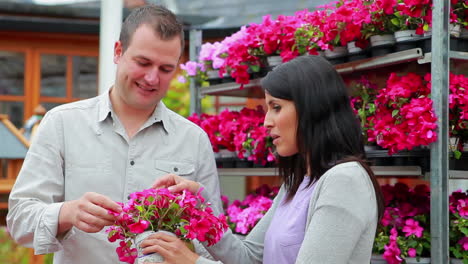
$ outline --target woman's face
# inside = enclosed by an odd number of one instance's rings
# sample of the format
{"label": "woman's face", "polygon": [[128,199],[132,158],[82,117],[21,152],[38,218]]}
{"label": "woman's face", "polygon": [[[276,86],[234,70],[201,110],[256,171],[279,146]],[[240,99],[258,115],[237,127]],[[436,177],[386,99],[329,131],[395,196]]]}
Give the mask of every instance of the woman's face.
{"label": "woman's face", "polygon": [[265,97],[268,110],[265,117],[264,125],[269,131],[273,139],[273,143],[276,147],[276,150],[279,155],[284,157],[291,156],[298,153],[297,140],[296,138],[297,134],[297,115],[295,106],[293,102],[289,100],[281,99],[272,96],[267,92],[265,92]]}

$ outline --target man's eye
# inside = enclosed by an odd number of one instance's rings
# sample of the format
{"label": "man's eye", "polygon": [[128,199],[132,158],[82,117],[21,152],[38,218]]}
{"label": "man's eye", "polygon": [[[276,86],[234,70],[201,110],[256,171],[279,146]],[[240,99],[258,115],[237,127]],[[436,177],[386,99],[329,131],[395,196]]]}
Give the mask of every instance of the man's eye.
{"label": "man's eye", "polygon": [[149,63],[141,61],[137,61],[137,64],[141,66],[148,66],[149,64]]}
{"label": "man's eye", "polygon": [[162,68],[161,71],[167,73],[168,73],[172,72],[172,69],[166,68]]}

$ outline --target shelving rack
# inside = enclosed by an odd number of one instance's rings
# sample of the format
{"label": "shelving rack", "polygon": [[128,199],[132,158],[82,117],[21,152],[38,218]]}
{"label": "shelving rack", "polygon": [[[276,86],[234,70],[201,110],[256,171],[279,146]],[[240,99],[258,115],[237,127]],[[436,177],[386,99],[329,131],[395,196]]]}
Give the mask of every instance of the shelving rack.
{"label": "shelving rack", "polygon": [[[468,52],[449,51],[449,35],[448,31],[449,19],[450,1],[434,1],[433,8],[432,39],[432,52],[424,54],[420,48],[413,49],[342,64],[335,66],[338,72],[344,74],[360,71],[375,69],[392,65],[416,61],[420,64],[431,63],[432,87],[431,97],[434,103],[435,112],[438,117],[439,137],[438,141],[432,145],[430,157],[431,164],[430,173],[426,173],[426,177],[430,177],[431,191],[431,263],[445,264],[449,263],[449,254],[448,189],[448,179],[468,179],[468,171],[449,171],[448,166],[448,109],[449,71],[450,59],[468,60]],[[244,97],[263,98],[263,92],[260,87],[260,79],[253,79],[241,89],[239,84],[231,83],[226,83],[198,89],[195,98],[208,95],[240,96]],[[423,174],[419,166],[374,166],[372,170],[379,176],[391,175],[402,176],[419,176]],[[275,174],[274,168],[222,168],[218,170],[220,176],[270,176]]]}

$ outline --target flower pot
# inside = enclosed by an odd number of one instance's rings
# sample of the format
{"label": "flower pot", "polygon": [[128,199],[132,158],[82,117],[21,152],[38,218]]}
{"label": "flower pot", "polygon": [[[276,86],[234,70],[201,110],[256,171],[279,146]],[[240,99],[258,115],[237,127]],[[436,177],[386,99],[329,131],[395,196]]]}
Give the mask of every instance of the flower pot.
{"label": "flower pot", "polygon": [[354,41],[350,42],[348,42],[347,45],[348,53],[351,54],[361,53],[365,51],[359,47],[356,46],[356,42]]}
{"label": "flower pot", "polygon": [[402,31],[398,31],[394,32],[395,40],[397,42],[402,42],[412,40],[416,40],[421,38],[423,36],[421,35],[416,34],[416,30],[400,30]]}
{"label": "flower pot", "polygon": [[417,259],[418,258],[411,258],[409,257],[404,260],[406,260],[406,264],[429,264],[431,263],[430,258],[422,258],[424,257],[419,258],[419,262]]}
{"label": "flower pot", "polygon": [[361,48],[357,47],[356,48],[355,41],[353,41],[347,43],[348,55],[348,61],[354,61],[363,59],[368,58],[366,51]]}
{"label": "flower pot", "polygon": [[449,27],[449,32],[450,36],[454,37],[459,38],[461,33],[461,28],[459,24],[450,24]]}
{"label": "flower pot", "polygon": [[[466,49],[465,45],[464,44],[464,40],[460,39],[461,38],[450,37],[449,43],[450,49],[451,50],[457,51],[461,51],[461,49]],[[424,53],[426,53],[431,52],[432,48],[432,37],[433,36],[429,35],[424,37],[421,39],[422,44],[421,47]],[[427,35],[426,32],[425,35]]]}
{"label": "flower pot", "polygon": [[450,258],[450,264],[463,264],[463,260],[461,259]]}
{"label": "flower pot", "polygon": [[373,254],[372,254],[370,263],[373,264],[387,264],[387,262],[383,257],[383,255]]}
{"label": "flower pot", "polygon": [[237,156],[236,152],[227,150],[228,149],[220,149],[218,155],[218,156],[216,159],[217,167],[220,168],[234,168],[236,165]]}
{"label": "flower pot", "polygon": [[384,46],[392,46],[396,43],[394,35],[390,34],[386,34],[384,35],[374,35],[370,37],[370,43],[371,47]]}
{"label": "flower pot", "polygon": [[388,34],[386,35],[375,35],[370,37],[371,54],[374,58],[376,56],[380,56],[391,53],[394,51],[395,38],[393,34]]}
{"label": "flower pot", "polygon": [[208,81],[210,85],[214,85],[217,84],[222,83],[222,79],[219,75],[219,70],[210,70],[206,72],[207,77],[207,81]]}
{"label": "flower pot", "polygon": [[251,161],[244,159],[237,159],[235,162],[235,167],[238,168],[251,168],[253,165]]}
{"label": "flower pot", "polygon": [[467,52],[468,50],[468,29],[464,28],[462,28],[460,33],[459,44],[459,51]]}
{"label": "flower pot", "polygon": [[339,47],[332,47],[335,49],[331,50],[325,50],[325,58],[332,64],[338,64],[345,63],[346,61],[346,56],[348,52],[346,47],[341,46]]}
{"label": "flower pot", "polygon": [[282,64],[282,57],[277,55],[273,56],[269,56],[265,59],[267,59],[268,68],[269,66],[271,69],[281,64]]}
{"label": "flower pot", "polygon": [[[464,29],[460,28],[460,25],[449,24],[449,28],[450,38],[449,44],[450,46],[450,50],[457,51],[468,51],[468,32]],[[431,52],[431,42],[432,30],[430,29],[424,33],[424,36],[430,38],[425,38],[424,41],[423,47],[422,47],[424,52]],[[467,39],[462,38],[463,35]]]}
{"label": "flower pot", "polygon": [[150,263],[160,263],[164,262],[164,258],[160,255],[156,253],[152,253],[147,255],[145,255],[141,252],[144,250],[140,247],[140,243],[144,240],[149,236],[155,233],[157,233],[161,232],[172,236],[176,236],[175,234],[167,231],[159,230],[161,231],[146,231],[136,236],[135,241],[136,248],[138,253],[137,258],[137,264]]}
{"label": "flower pot", "polygon": [[206,72],[208,80],[213,79],[218,79],[220,78],[219,74],[219,70],[210,70]]}
{"label": "flower pot", "polygon": [[464,155],[467,153],[463,153],[459,159],[456,159],[452,157],[450,157],[449,162],[449,169],[451,170],[455,170],[468,171],[468,159],[467,155]]}
{"label": "flower pot", "polygon": [[400,31],[394,32],[394,34],[396,42],[395,49],[397,51],[401,51],[416,48],[419,46],[419,41],[421,40],[422,36],[423,35],[420,35],[416,34],[416,30],[404,30]]}
{"label": "flower pot", "polygon": [[338,46],[340,47],[333,47],[333,50],[325,50],[325,57],[328,59],[332,59],[340,57],[342,57],[346,56],[348,52],[347,48],[343,46]]}

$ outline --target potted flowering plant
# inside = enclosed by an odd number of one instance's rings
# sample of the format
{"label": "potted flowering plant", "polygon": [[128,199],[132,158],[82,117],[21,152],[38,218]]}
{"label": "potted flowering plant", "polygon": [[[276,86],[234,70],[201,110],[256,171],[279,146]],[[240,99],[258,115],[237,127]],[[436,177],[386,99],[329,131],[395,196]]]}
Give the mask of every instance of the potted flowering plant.
{"label": "potted flowering plant", "polygon": [[178,81],[182,83],[185,83],[193,77],[195,81],[198,86],[203,87],[208,86],[207,77],[205,67],[205,65],[194,61],[188,61],[184,64],[181,64],[180,67],[182,71],[182,74],[178,76]]}
{"label": "potted flowering plant", "polygon": [[366,147],[372,144],[368,143],[367,135],[367,130],[371,129],[372,125],[371,121],[376,109],[374,102],[378,93],[378,88],[376,84],[370,82],[369,79],[364,76],[362,76],[360,80],[350,83],[351,94],[350,99],[351,105],[355,114],[359,117],[361,124],[362,134],[363,132],[364,143]]}
{"label": "potted flowering plant", "polygon": [[154,254],[143,256],[138,246],[141,241],[150,234],[157,231],[167,231],[185,241],[190,241],[196,239],[202,242],[206,242],[209,246],[218,242],[221,238],[224,232],[228,227],[225,216],[221,214],[217,217],[213,215],[213,212],[209,205],[199,193],[195,194],[185,190],[179,193],[173,193],[166,189],[149,189],[130,194],[129,199],[125,204],[121,204],[122,208],[122,213],[109,212],[117,217],[115,223],[106,230],[110,242],[120,241],[116,250],[120,261],[131,263],[138,257],[138,263],[147,261],[152,262],[157,262],[162,259],[158,254]]}
{"label": "potted flowering plant", "polygon": [[394,7],[398,0],[389,0],[377,1],[367,0],[362,3],[369,11],[371,18],[371,23],[363,23],[361,31],[364,38],[370,40],[371,52],[372,56],[380,56],[392,52],[394,47],[395,41],[394,33],[397,29],[395,25],[392,22],[395,12]]}
{"label": "potted flowering plant", "polygon": [[419,261],[423,257],[428,257],[430,253],[429,212],[430,208],[430,194],[428,185],[418,185],[411,189],[406,184],[398,183],[393,186],[387,185],[382,186],[382,191],[384,195],[384,199],[385,209],[383,217],[380,222],[377,229],[373,250],[373,254],[382,254],[383,259],[392,264],[407,263],[414,263],[412,257]]}
{"label": "potted flowering plant", "polygon": [[279,191],[279,187],[270,188],[269,186],[265,184],[256,189],[254,193],[247,195],[243,201],[236,200],[231,204],[229,204],[229,200],[224,196],[224,200],[226,208],[225,208],[228,218],[228,222],[231,229],[234,233],[242,235],[247,235],[265,214],[271,206],[274,198],[275,198]]}
{"label": "potted flowering plant", "polygon": [[461,157],[463,149],[463,144],[468,141],[468,78],[463,75],[457,75],[450,73],[450,82],[449,87],[450,91],[449,98],[449,129],[451,140],[451,150],[455,159],[459,160]]}
{"label": "potted flowering plant", "polygon": [[252,161],[256,164],[266,165],[266,163],[276,161],[273,152],[273,146],[271,137],[267,134],[267,129],[263,127],[263,123],[265,115],[264,111],[260,105],[256,109],[244,108],[239,111],[231,111],[227,109],[216,115],[201,114],[203,115],[194,114],[187,119],[198,125],[207,133],[215,153],[220,153],[221,167],[234,167],[232,156],[236,157],[249,163],[241,162],[243,166],[249,167]]}
{"label": "potted flowering plant", "polygon": [[[430,193],[428,185],[418,185],[413,188],[409,188],[406,184],[398,183],[393,186],[389,185],[382,186],[382,190],[384,197],[385,210],[383,217],[378,225],[373,248],[374,260],[370,263],[382,263],[377,260],[392,264],[407,263],[429,263],[427,258],[430,253]],[[458,189],[449,196],[449,237],[450,241],[449,245],[450,255],[454,260],[450,263],[460,263],[464,264],[468,263],[468,193]],[[458,260],[462,262],[453,262]]]}
{"label": "potted flowering plant", "polygon": [[468,192],[460,190],[456,190],[458,191],[453,192],[449,198],[449,226],[450,224],[449,232],[450,246],[449,248],[451,257],[463,261],[459,263],[468,264]]}
{"label": "potted flowering plant", "polygon": [[380,89],[375,102],[376,106],[375,114],[372,118],[373,128],[367,130],[368,134],[368,141],[375,142],[380,146],[389,150],[390,155],[403,150],[410,150],[418,146],[426,146],[437,140],[436,127],[437,129],[437,119],[435,115],[430,97],[430,74],[426,75],[423,80],[418,74],[410,73],[399,77],[396,73],[391,73],[387,81],[387,87]]}

